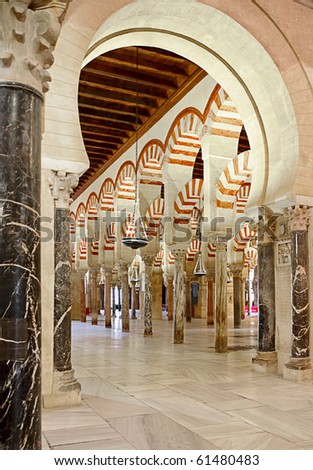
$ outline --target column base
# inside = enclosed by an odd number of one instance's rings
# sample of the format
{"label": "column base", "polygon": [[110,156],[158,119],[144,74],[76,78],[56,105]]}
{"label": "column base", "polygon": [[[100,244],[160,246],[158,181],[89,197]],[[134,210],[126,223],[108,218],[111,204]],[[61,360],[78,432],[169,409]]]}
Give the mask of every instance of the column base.
{"label": "column base", "polygon": [[153,336],[153,332],[151,331],[144,331],[144,335],[142,336],[147,337],[152,337]]}
{"label": "column base", "polygon": [[313,375],[312,366],[310,358],[293,358],[291,357],[288,362],[284,365],[283,370],[283,378],[290,381],[297,382],[304,382],[311,383],[313,380]]}
{"label": "column base", "polygon": [[262,351],[257,351],[256,356],[252,359],[253,369],[254,371],[266,374],[267,373],[272,373],[277,372],[277,352],[275,351],[264,352]]}
{"label": "column base", "polygon": [[129,318],[133,320],[136,319],[137,319],[136,313],[132,313],[131,317]]}
{"label": "column base", "polygon": [[72,370],[62,372],[54,371],[53,376],[53,381],[52,394],[46,395],[43,398],[43,404],[44,408],[51,408],[65,406],[73,406],[81,404],[81,385],[74,376],[74,369],[70,369]]}
{"label": "column base", "polygon": [[222,338],[216,339],[215,344],[215,352],[218,353],[227,353],[228,351],[228,345],[227,336],[226,338]]}

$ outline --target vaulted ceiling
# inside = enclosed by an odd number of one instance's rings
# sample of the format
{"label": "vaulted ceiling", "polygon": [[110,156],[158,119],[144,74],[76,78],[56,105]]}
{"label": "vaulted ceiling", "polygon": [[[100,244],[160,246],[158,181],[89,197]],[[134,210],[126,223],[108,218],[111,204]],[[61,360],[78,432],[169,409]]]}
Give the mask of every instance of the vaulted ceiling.
{"label": "vaulted ceiling", "polygon": [[[81,72],[79,86],[78,99],[81,128],[85,146],[90,162],[90,168],[81,176],[78,186],[75,191],[74,198],[80,194],[115,161],[129,148],[135,143],[137,133],[139,138],[146,132],[196,85],[207,75],[200,67],[182,57],[164,50],[145,47],[128,47],[109,52],[98,57],[84,67]],[[138,121],[138,129],[136,133],[136,125]]]}

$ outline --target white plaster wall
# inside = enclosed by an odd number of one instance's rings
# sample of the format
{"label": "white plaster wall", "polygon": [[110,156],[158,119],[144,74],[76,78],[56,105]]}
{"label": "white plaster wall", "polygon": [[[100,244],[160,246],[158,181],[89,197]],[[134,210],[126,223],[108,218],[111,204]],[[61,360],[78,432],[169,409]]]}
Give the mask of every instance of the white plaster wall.
{"label": "white plaster wall", "polygon": [[42,333],[42,394],[44,395],[52,393],[53,363],[53,339],[54,317],[54,225],[54,202],[49,188],[48,179],[51,171],[43,169],[42,173],[41,190],[41,217],[46,219],[41,221],[42,231],[41,256],[41,287]]}

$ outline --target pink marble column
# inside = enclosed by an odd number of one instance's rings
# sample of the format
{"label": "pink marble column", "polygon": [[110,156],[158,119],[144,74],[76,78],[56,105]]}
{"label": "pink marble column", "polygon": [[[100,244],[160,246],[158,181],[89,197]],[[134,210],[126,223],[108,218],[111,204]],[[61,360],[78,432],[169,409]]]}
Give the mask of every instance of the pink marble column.
{"label": "pink marble column", "polygon": [[215,326],[216,330],[215,345],[215,351],[219,353],[227,352],[228,346],[227,316],[227,266],[226,243],[222,242],[218,242],[216,245],[216,251],[215,264],[216,262],[215,279],[216,298],[215,307],[215,318],[216,322]]}
{"label": "pink marble column", "polygon": [[110,269],[105,269],[105,301],[104,305],[105,315],[105,326],[109,328],[111,328],[111,298],[112,278],[112,270]]}
{"label": "pink marble column", "polygon": [[184,342],[184,318],[186,302],[185,301],[185,277],[184,272],[185,250],[181,249],[172,250],[172,252],[175,257],[174,276],[174,344],[180,344]]}

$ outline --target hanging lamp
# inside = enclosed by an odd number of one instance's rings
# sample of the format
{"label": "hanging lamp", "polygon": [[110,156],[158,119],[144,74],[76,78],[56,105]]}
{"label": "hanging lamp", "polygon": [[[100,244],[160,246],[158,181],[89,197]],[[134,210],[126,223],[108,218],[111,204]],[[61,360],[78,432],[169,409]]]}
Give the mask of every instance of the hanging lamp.
{"label": "hanging lamp", "polygon": [[138,76],[139,62],[139,49],[137,45],[136,52],[136,120],[136,133],[135,156],[135,197],[134,208],[131,220],[129,224],[127,229],[126,236],[122,238],[122,243],[126,246],[130,248],[135,249],[141,248],[147,245],[149,241],[145,230],[144,223],[141,218],[140,210],[139,205],[139,185],[137,173],[138,153],[138,147],[139,113],[139,108],[138,104],[139,98],[139,80]]}
{"label": "hanging lamp", "polygon": [[196,265],[193,273],[194,275],[199,277],[204,276],[207,274],[206,269],[205,269],[202,257],[202,243],[201,239],[202,225],[202,199],[200,194],[199,211],[200,215],[199,220],[198,234],[199,244],[199,248]]}

